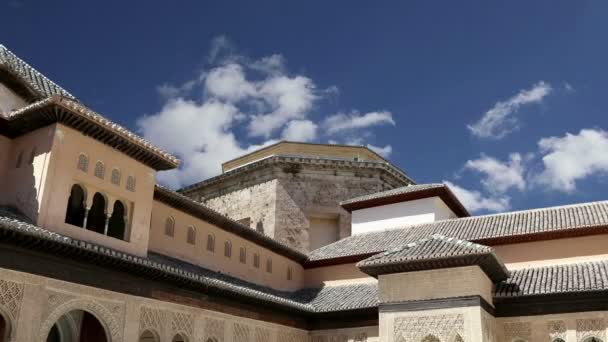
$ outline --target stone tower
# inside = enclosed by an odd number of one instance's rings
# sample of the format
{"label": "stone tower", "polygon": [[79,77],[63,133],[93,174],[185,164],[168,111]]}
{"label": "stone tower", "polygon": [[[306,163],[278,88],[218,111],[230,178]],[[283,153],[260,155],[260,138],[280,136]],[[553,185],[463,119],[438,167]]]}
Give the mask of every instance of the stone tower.
{"label": "stone tower", "polygon": [[180,190],[185,195],[202,202],[220,212],[286,244],[303,251],[313,250],[350,235],[351,215],[338,204],[342,201],[355,197],[403,186],[414,183],[404,172],[365,146],[330,145],[288,142],[280,142],[226,162],[222,166],[222,174]]}

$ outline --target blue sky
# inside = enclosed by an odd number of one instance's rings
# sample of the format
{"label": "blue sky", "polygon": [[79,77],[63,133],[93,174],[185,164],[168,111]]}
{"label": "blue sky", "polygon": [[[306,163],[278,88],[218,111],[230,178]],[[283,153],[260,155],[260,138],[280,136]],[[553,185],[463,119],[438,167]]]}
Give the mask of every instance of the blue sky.
{"label": "blue sky", "polygon": [[512,1],[506,2],[370,1],[224,1],[220,2],[180,1],[87,2],[11,0],[0,3],[0,42],[81,99],[84,103],[182,157],[183,169],[158,176],[163,183],[176,187],[217,174],[222,161],[281,138],[320,142],[357,143],[373,146],[419,182],[450,182],[472,212],[513,210],[604,199],[608,183],[608,95],[607,1]]}

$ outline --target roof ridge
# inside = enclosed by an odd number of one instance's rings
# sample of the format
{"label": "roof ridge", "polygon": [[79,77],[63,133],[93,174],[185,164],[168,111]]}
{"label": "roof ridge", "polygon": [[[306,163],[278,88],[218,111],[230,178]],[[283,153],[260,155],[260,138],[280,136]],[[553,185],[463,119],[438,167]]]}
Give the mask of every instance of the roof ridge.
{"label": "roof ridge", "polygon": [[475,249],[484,250],[489,252],[493,250],[490,247],[486,246],[466,240],[453,237],[449,237],[438,233],[436,233],[429,236],[396,248],[391,249],[384,252],[382,254],[387,256],[407,249],[411,249],[419,246],[427,242],[432,240],[437,241],[441,241],[446,243],[455,244],[462,244],[467,247],[472,247]]}

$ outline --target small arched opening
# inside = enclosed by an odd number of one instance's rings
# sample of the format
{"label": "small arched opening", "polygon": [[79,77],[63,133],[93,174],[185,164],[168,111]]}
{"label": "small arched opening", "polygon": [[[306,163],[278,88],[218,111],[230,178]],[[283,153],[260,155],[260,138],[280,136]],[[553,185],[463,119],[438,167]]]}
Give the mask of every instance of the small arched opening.
{"label": "small arched opening", "polygon": [[584,338],[583,342],[603,342],[602,339],[601,339],[597,337],[589,337],[585,339]]}
{"label": "small arched opening", "polygon": [[93,198],[93,202],[90,210],[88,214],[87,221],[86,229],[94,231],[103,235],[105,231],[106,215],[106,200],[104,196],[99,193],[95,193]]}
{"label": "small arched opening", "polygon": [[557,339],[552,340],[552,342],[565,342],[564,339],[560,338],[555,338]]}
{"label": "small arched opening", "polygon": [[66,212],[65,223],[80,227],[83,227],[85,215],[85,198],[86,194],[83,188],[79,184],[74,184],[71,189],[70,195],[68,201]]}
{"label": "small arched opening", "polygon": [[88,312],[81,310],[73,310],[60,317],[55,323],[51,329],[47,337],[46,342],[108,342],[109,340],[107,332],[102,324],[95,316]]}
{"label": "small arched opening", "polygon": [[422,339],[422,342],[440,342],[439,338],[433,335],[428,335]]}
{"label": "small arched opening", "polygon": [[188,341],[183,335],[179,334],[178,334],[173,337],[172,342],[188,342]]}
{"label": "small arched opening", "polygon": [[195,226],[188,226],[187,231],[187,243],[193,245],[197,244],[196,243],[196,229],[193,227]]}
{"label": "small arched opening", "polygon": [[174,235],[175,220],[171,217],[167,217],[165,223],[165,235],[171,237],[175,236]]}
{"label": "small arched opening", "polygon": [[160,342],[160,337],[159,339],[158,334],[151,330],[146,330],[140,335],[139,342]]}
{"label": "small arched opening", "polygon": [[123,240],[125,239],[126,223],[126,209],[123,203],[117,200],[114,204],[113,211],[108,223],[108,230],[107,235],[115,238]]}

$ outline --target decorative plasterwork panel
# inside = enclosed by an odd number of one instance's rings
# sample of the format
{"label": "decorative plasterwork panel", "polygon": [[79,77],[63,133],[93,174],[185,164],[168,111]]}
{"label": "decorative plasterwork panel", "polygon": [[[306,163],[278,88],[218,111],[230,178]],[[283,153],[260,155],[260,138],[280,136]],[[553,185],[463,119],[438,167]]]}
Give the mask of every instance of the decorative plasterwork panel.
{"label": "decorative plasterwork panel", "polygon": [[225,323],[223,320],[219,320],[210,318],[205,318],[205,336],[204,340],[207,341],[210,339],[217,342],[224,342]]}
{"label": "decorative plasterwork panel", "polygon": [[408,341],[419,341],[431,334],[443,341],[450,341],[457,335],[464,336],[464,316],[461,314],[446,314],[444,315],[420,316],[404,317],[396,318],[394,324],[394,340],[397,341],[403,340]]}
{"label": "decorative plasterwork panel", "polygon": [[496,341],[496,330],[495,326],[496,326],[494,317],[489,314],[484,310],[482,310],[482,325],[483,341],[486,342],[492,342]]}
{"label": "decorative plasterwork panel", "polygon": [[247,325],[239,323],[234,323],[233,328],[233,334],[234,342],[250,342],[250,329]]}
{"label": "decorative plasterwork panel", "polygon": [[279,331],[277,338],[277,342],[308,342],[308,335],[300,333],[288,332],[283,331]]}
{"label": "decorative plasterwork panel", "polygon": [[151,330],[158,334],[161,337],[165,336],[164,322],[166,322],[166,316],[164,312],[160,309],[142,306],[140,310],[140,335],[146,330]]}
{"label": "decorative plasterwork panel", "polygon": [[531,323],[527,322],[509,322],[504,324],[504,334],[506,341],[510,341],[514,339],[522,339],[528,341],[530,340],[532,332]]}
{"label": "decorative plasterwork panel", "polygon": [[171,334],[174,335],[178,333],[185,335],[190,339],[192,339],[193,335],[194,319],[193,315],[185,313],[179,312],[170,312],[169,314],[171,318]]}
{"label": "decorative plasterwork panel", "polygon": [[0,280],[0,305],[5,312],[11,316],[10,318],[15,322],[18,320],[23,296],[24,288],[23,284],[4,280]]}
{"label": "decorative plasterwork panel", "polygon": [[553,321],[549,321],[547,324],[548,333],[550,342],[556,340],[554,339],[560,338],[564,340],[566,340],[566,336],[567,330],[565,321],[560,320],[557,320]]}
{"label": "decorative plasterwork panel", "polygon": [[591,337],[597,337],[605,340],[606,333],[605,332],[606,328],[604,319],[598,318],[593,319],[576,319],[576,332],[578,341],[582,341],[586,338]]}
{"label": "decorative plasterwork panel", "polygon": [[255,342],[266,342],[270,341],[270,333],[269,329],[266,328],[256,327],[255,332]]}
{"label": "decorative plasterwork panel", "polygon": [[355,334],[354,338],[354,342],[367,342],[367,333],[363,332],[364,333],[359,333]]}

